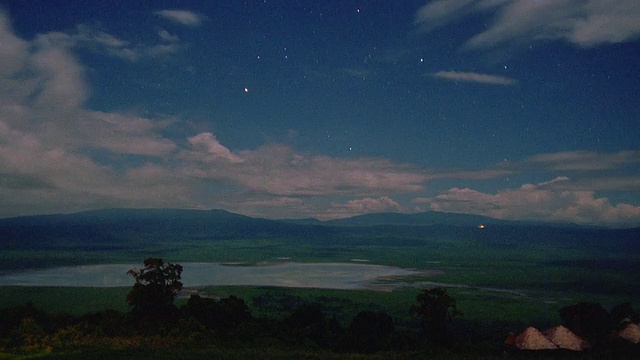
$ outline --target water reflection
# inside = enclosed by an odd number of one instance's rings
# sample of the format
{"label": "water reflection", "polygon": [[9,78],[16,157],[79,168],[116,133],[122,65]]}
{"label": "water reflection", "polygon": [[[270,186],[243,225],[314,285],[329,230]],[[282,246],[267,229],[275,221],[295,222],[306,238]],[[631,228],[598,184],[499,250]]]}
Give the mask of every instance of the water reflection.
{"label": "water reflection", "polygon": [[[284,263],[263,264],[258,266],[234,266],[218,263],[181,263],[183,267],[182,279],[185,286],[208,286],[241,285],[295,287],[305,287],[339,289],[358,289],[370,287],[390,277],[424,275],[422,271],[386,266],[357,263],[301,263],[288,262]],[[109,264],[103,265],[74,266],[40,270],[34,270],[0,276],[0,285],[27,286],[105,287],[131,286],[134,280],[125,274],[128,270],[141,268],[139,264]]]}

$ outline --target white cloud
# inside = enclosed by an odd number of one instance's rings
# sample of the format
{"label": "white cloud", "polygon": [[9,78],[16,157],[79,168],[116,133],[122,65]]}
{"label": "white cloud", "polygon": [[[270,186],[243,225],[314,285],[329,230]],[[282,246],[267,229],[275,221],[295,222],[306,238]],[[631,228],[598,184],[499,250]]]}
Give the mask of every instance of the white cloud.
{"label": "white cloud", "polygon": [[163,30],[159,30],[158,34],[160,38],[164,43],[149,45],[140,43],[135,44],[118,38],[101,30],[85,25],[79,25],[70,33],[55,32],[39,35],[35,42],[38,47],[45,48],[69,51],[78,48],[130,61],[136,61],[143,59],[160,55],[167,55],[177,52],[180,48],[179,39]]}
{"label": "white cloud", "polygon": [[155,12],[155,14],[173,22],[186,26],[195,27],[200,25],[204,19],[204,17],[200,15],[190,11],[182,10],[161,10]]}
{"label": "white cloud", "polygon": [[589,171],[613,169],[629,166],[636,166],[640,164],[640,151],[636,150],[630,151],[623,151],[615,153],[603,153],[584,151],[575,151],[554,153],[542,154],[533,156],[527,159],[526,162],[543,165],[554,170],[571,171]]}
{"label": "white cloud", "polygon": [[640,182],[637,170],[640,163],[640,150],[627,150],[611,153],[587,151],[572,151],[540,154],[531,156],[522,160],[514,161],[503,161],[486,168],[477,170],[445,169],[431,172],[431,179],[449,179],[482,180],[497,178],[507,178],[524,174],[555,174],[559,172],[570,174],[572,178],[572,182],[562,184],[564,188],[576,190],[607,191],[640,191]]}
{"label": "white cloud", "polygon": [[624,203],[613,205],[606,197],[597,197],[594,191],[563,189],[567,183],[572,181],[567,177],[558,177],[549,181],[537,184],[526,184],[516,189],[508,189],[499,191],[494,194],[485,193],[468,188],[452,188],[434,198],[418,198],[415,202],[428,204],[432,210],[448,212],[478,214],[501,219],[545,221],[612,226],[640,226],[640,207]]}
{"label": "white cloud", "polygon": [[83,104],[88,94],[88,90],[83,78],[82,70],[77,64],[74,58],[65,51],[57,48],[46,48],[40,50],[32,56],[31,61],[34,67],[40,74],[40,90],[36,96],[36,104],[40,107],[63,108],[70,109],[77,108]]}
{"label": "white cloud", "polygon": [[438,78],[455,81],[470,82],[486,84],[499,85],[513,85],[517,83],[517,81],[508,77],[470,72],[442,71],[432,74],[433,77]]}
{"label": "white cloud", "polygon": [[[405,207],[391,198],[396,194],[414,194],[425,190],[425,184],[432,179],[483,179],[541,170],[567,171],[572,180],[558,177],[554,181],[488,194],[469,189],[454,188],[434,198],[421,200],[436,208],[452,211],[467,211],[505,217],[605,222],[619,224],[636,221],[638,208],[627,204],[612,205],[607,199],[595,196],[594,188],[638,191],[638,177],[617,175],[614,170],[637,168],[640,153],[636,151],[612,153],[572,152],[537,155],[519,162],[510,162],[479,171],[455,170],[434,173],[425,169],[380,158],[340,158],[301,153],[288,146],[270,144],[254,149],[237,150],[225,145],[211,132],[206,131],[184,138],[167,138],[167,126],[181,122],[149,118],[130,113],[102,112],[86,108],[85,102],[90,90],[83,68],[71,51],[78,46],[94,46],[102,52],[131,53],[131,59],[150,53],[151,47],[144,51],[126,41],[91,30],[79,28],[70,33],[44,33],[30,42],[20,39],[12,31],[5,16],[0,13],[0,90],[0,107],[0,216],[71,211],[108,207],[141,207],[224,208],[258,216],[276,217],[343,216],[366,212],[405,211]],[[574,173],[586,173],[601,169],[613,171],[608,175],[573,177]],[[357,199],[341,203],[346,196]]]}
{"label": "white cloud", "polygon": [[274,144],[251,150],[234,151],[223,145],[212,132],[203,132],[184,139],[169,139],[163,134],[168,122],[125,113],[103,112],[84,108],[89,89],[84,74],[84,70],[73,55],[73,48],[94,46],[101,51],[135,49],[128,42],[81,26],[70,33],[50,33],[38,35],[31,43],[16,37],[0,16],[0,38],[8,40],[0,46],[7,49],[6,56],[0,59],[6,66],[0,74],[0,88],[13,90],[9,98],[0,96],[0,199],[0,216],[80,210],[103,207],[224,207],[252,212],[250,206],[264,216],[312,216],[327,209],[310,204],[320,197],[341,195],[362,196],[376,196],[421,190],[429,176],[422,170],[383,159],[345,159],[296,153],[292,148]]}
{"label": "white cloud", "polygon": [[633,0],[588,0],[579,2],[568,0],[515,0],[511,1],[499,0],[437,0],[429,3],[418,10],[415,19],[416,24],[425,30],[431,30],[475,13],[488,12],[495,13],[493,23],[485,30],[471,37],[466,45],[470,48],[487,48],[511,42],[527,42],[550,39],[563,40],[582,47],[588,47],[610,43],[618,43],[632,40],[640,37],[640,2]]}
{"label": "white cloud", "polygon": [[0,76],[6,77],[4,76],[16,73],[23,65],[26,58],[29,45],[27,42],[15,36],[12,31],[10,26],[10,22],[7,16],[0,10]]}
{"label": "white cloud", "polygon": [[256,192],[281,196],[357,195],[377,195],[389,193],[398,193],[420,191],[428,177],[424,171],[383,159],[346,159],[317,156],[296,153],[293,149],[282,145],[268,145],[255,150],[245,150],[234,154],[218,142],[212,134],[204,133],[188,139],[193,147],[179,156],[186,161],[184,171],[203,178],[220,179],[231,179],[237,184]]}
{"label": "white cloud", "polygon": [[441,26],[454,19],[467,14],[473,10],[476,0],[437,0],[429,2],[418,10],[415,16],[415,23],[422,27],[423,30],[429,30]]}
{"label": "white cloud", "polygon": [[159,37],[164,43],[150,45],[141,43],[133,44],[128,41],[117,38],[109,34],[85,25],[81,25],[76,28],[76,33],[71,35],[74,45],[89,49],[94,51],[127,60],[131,61],[135,61],[146,58],[175,53],[180,49],[179,39],[165,31],[159,30]]}
{"label": "white cloud", "polygon": [[[174,202],[184,195],[184,187],[172,178],[170,172],[165,172],[161,184],[149,182],[147,177],[132,178],[112,164],[105,165],[90,156],[88,150],[105,149],[105,157],[121,154],[168,158],[176,144],[158,134],[164,123],[125,114],[104,113],[83,109],[89,90],[82,68],[69,49],[77,44],[78,38],[64,33],[51,33],[38,36],[30,43],[16,37],[8,26],[1,26],[7,20],[0,11],[0,38],[7,40],[0,45],[11,50],[0,60],[5,65],[0,73],[0,89],[12,88],[9,98],[0,95],[0,183],[0,216],[80,210],[88,208],[115,206],[154,206]],[[103,38],[105,42],[117,46],[119,42]],[[142,165],[138,171],[143,173],[148,166]],[[162,189],[167,192],[159,197]],[[8,66],[19,62],[20,66]]]}
{"label": "white cloud", "polygon": [[167,31],[163,29],[159,29],[158,31],[158,35],[163,41],[168,42],[175,42],[179,41],[179,40],[178,36],[171,34]]}
{"label": "white cloud", "polygon": [[[207,163],[211,163],[218,159],[223,159],[233,163],[242,162],[241,158],[235,155],[227,148],[220,143],[212,133],[208,132],[199,134],[188,139],[188,142],[193,146],[196,151],[194,154],[200,154],[204,153],[204,156],[193,157],[192,159]],[[204,151],[197,151],[202,150]]]}

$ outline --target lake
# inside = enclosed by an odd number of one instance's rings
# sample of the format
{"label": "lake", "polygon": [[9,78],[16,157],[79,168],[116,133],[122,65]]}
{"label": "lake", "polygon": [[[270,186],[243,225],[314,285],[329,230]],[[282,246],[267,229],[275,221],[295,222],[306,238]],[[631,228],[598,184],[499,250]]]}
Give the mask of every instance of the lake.
{"label": "lake", "polygon": [[[238,285],[318,288],[337,289],[362,289],[389,284],[390,277],[429,275],[423,271],[371,264],[353,263],[309,263],[279,262],[248,266],[234,264],[212,263],[182,263],[183,268],[182,279],[184,287]],[[104,264],[53,268],[25,271],[0,276],[0,286],[45,286],[68,287],[127,287],[133,285],[134,279],[126,274],[129,269],[139,269],[141,264]]]}

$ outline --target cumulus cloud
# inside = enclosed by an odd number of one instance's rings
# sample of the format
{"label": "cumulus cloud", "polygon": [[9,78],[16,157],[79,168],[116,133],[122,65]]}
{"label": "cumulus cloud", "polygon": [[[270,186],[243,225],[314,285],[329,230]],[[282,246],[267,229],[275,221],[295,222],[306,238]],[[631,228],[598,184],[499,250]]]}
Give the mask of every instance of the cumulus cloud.
{"label": "cumulus cloud", "polygon": [[513,79],[506,77],[501,76],[469,72],[444,71],[440,71],[431,75],[432,77],[443,79],[455,81],[470,82],[486,84],[497,85],[513,85],[517,83],[517,81]]}
{"label": "cumulus cloud", "polygon": [[253,191],[278,195],[316,196],[323,195],[376,195],[390,193],[415,192],[423,189],[423,184],[429,177],[425,171],[403,164],[397,164],[385,159],[345,159],[296,153],[291,147],[276,144],[264,146],[255,150],[244,150],[233,154],[209,133],[203,133],[189,139],[192,148],[184,151],[180,156],[187,161],[183,170],[203,178],[231,179],[238,184]]}
{"label": "cumulus cloud", "polygon": [[431,210],[448,212],[478,214],[500,219],[544,221],[631,227],[640,225],[640,207],[623,203],[614,205],[606,197],[598,197],[594,191],[563,189],[566,183],[571,182],[568,177],[562,176],[543,183],[533,184],[525,184],[516,189],[507,189],[491,194],[482,192],[468,188],[453,188],[433,198],[418,198],[415,202],[428,204]]}
{"label": "cumulus cloud", "polygon": [[[8,98],[0,94],[0,188],[1,216],[48,212],[72,211],[95,207],[122,206],[152,206],[166,203],[163,199],[176,199],[184,194],[184,186],[170,180],[171,176],[165,172],[162,185],[148,181],[149,177],[127,177],[127,171],[116,167],[110,157],[119,155],[165,158],[175,149],[175,144],[159,134],[164,123],[131,115],[99,112],[83,108],[89,92],[83,69],[70,50],[77,40],[67,34],[57,33],[42,34],[30,42],[18,39],[7,24],[6,16],[0,12],[0,36],[6,56],[0,60],[3,64],[0,74],[0,88],[13,90]],[[142,165],[138,172],[145,173],[148,166]],[[98,158],[91,154],[101,149],[102,153]],[[170,196],[160,196],[160,190],[169,192]],[[115,46],[117,42],[106,39]]]}
{"label": "cumulus cloud", "polygon": [[[369,212],[410,211],[392,198],[397,194],[414,194],[425,191],[426,183],[434,179],[484,180],[507,175],[541,171],[564,171],[569,177],[490,194],[466,188],[453,188],[437,197],[418,200],[440,210],[481,213],[506,218],[556,219],[569,221],[620,224],[637,223],[637,207],[626,204],[613,205],[606,198],[595,196],[594,189],[639,191],[637,170],[623,176],[615,171],[637,168],[640,156],[638,150],[614,153],[572,152],[536,155],[518,162],[507,162],[477,171],[458,169],[436,172],[382,158],[340,158],[299,152],[282,144],[269,144],[253,149],[236,149],[222,142],[212,131],[169,137],[169,128],[183,121],[144,117],[135,113],[98,111],[87,108],[90,85],[85,78],[85,70],[74,54],[77,49],[88,49],[111,56],[130,53],[133,60],[142,54],[140,48],[128,42],[88,28],[77,28],[68,33],[46,33],[26,42],[14,34],[5,15],[0,13],[0,126],[0,216],[77,211],[93,208],[124,207],[222,208],[256,216],[279,217],[339,217]],[[594,170],[607,170],[611,173],[588,176]],[[175,39],[164,33],[164,41],[172,45]]]}
{"label": "cumulus cloud", "polygon": [[485,30],[472,36],[465,45],[470,48],[487,48],[511,42],[527,42],[552,39],[566,41],[582,47],[588,47],[610,43],[618,43],[632,40],[640,37],[640,2],[633,0],[590,0],[577,2],[564,0],[516,0],[512,1],[500,0],[437,0],[428,3],[419,9],[415,16],[415,23],[424,30],[428,31],[462,19],[467,16],[480,13],[491,13],[494,18],[492,24]]}
{"label": "cumulus cloud", "polygon": [[8,17],[0,10],[0,76],[6,77],[7,76],[15,73],[22,68],[27,55],[27,50],[29,46],[29,43],[15,36],[12,31]]}
{"label": "cumulus cloud", "polygon": [[39,49],[36,53],[32,55],[30,60],[33,69],[39,72],[40,76],[40,90],[35,94],[37,106],[43,107],[62,108],[77,108],[84,102],[89,90],[83,80],[82,70],[77,64],[74,58],[69,54],[65,50],[53,47],[45,47]]}
{"label": "cumulus cloud", "polygon": [[[168,138],[166,128],[173,122],[139,116],[134,113],[104,112],[86,108],[85,103],[90,90],[83,68],[74,55],[74,49],[88,49],[90,43],[102,49],[130,49],[130,43],[87,28],[78,28],[69,33],[50,33],[38,35],[31,43],[21,39],[13,33],[4,14],[0,13],[0,44],[4,51],[0,61],[4,66],[0,72],[0,88],[13,90],[0,96],[0,201],[3,205],[0,216],[79,210],[104,207],[224,207],[258,215],[290,217],[312,216],[327,209],[316,206],[319,198],[327,196],[377,196],[422,190],[428,176],[424,170],[382,159],[347,159],[299,153],[287,146],[272,144],[255,149],[233,150],[222,144],[214,134],[206,131],[181,139]],[[174,41],[165,35],[166,41]]]}
{"label": "cumulus cloud", "polygon": [[[188,142],[193,146],[196,151],[194,153],[204,154],[204,156],[200,156],[196,159],[206,163],[214,162],[217,159],[223,159],[234,163],[241,162],[241,158],[235,155],[227,148],[220,143],[212,133],[208,132],[199,134],[188,139]],[[197,151],[198,150],[204,150],[202,151]]]}
{"label": "cumulus cloud", "polygon": [[182,10],[161,10],[154,13],[159,16],[175,23],[180,24],[185,26],[194,27],[201,25],[204,18],[200,15],[190,11]]}

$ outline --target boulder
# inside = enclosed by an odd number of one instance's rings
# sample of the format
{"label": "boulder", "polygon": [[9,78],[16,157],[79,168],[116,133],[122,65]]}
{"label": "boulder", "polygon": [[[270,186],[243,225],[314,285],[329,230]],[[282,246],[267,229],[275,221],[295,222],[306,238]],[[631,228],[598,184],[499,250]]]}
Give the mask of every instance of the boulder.
{"label": "boulder", "polygon": [[582,351],[590,347],[588,343],[579,337],[567,328],[561,325],[546,330],[543,334],[554,344],[561,349],[566,349],[574,351]]}
{"label": "boulder", "polygon": [[516,347],[522,350],[551,350],[559,348],[539,331],[533,327],[529,327],[516,337],[515,342]]}

